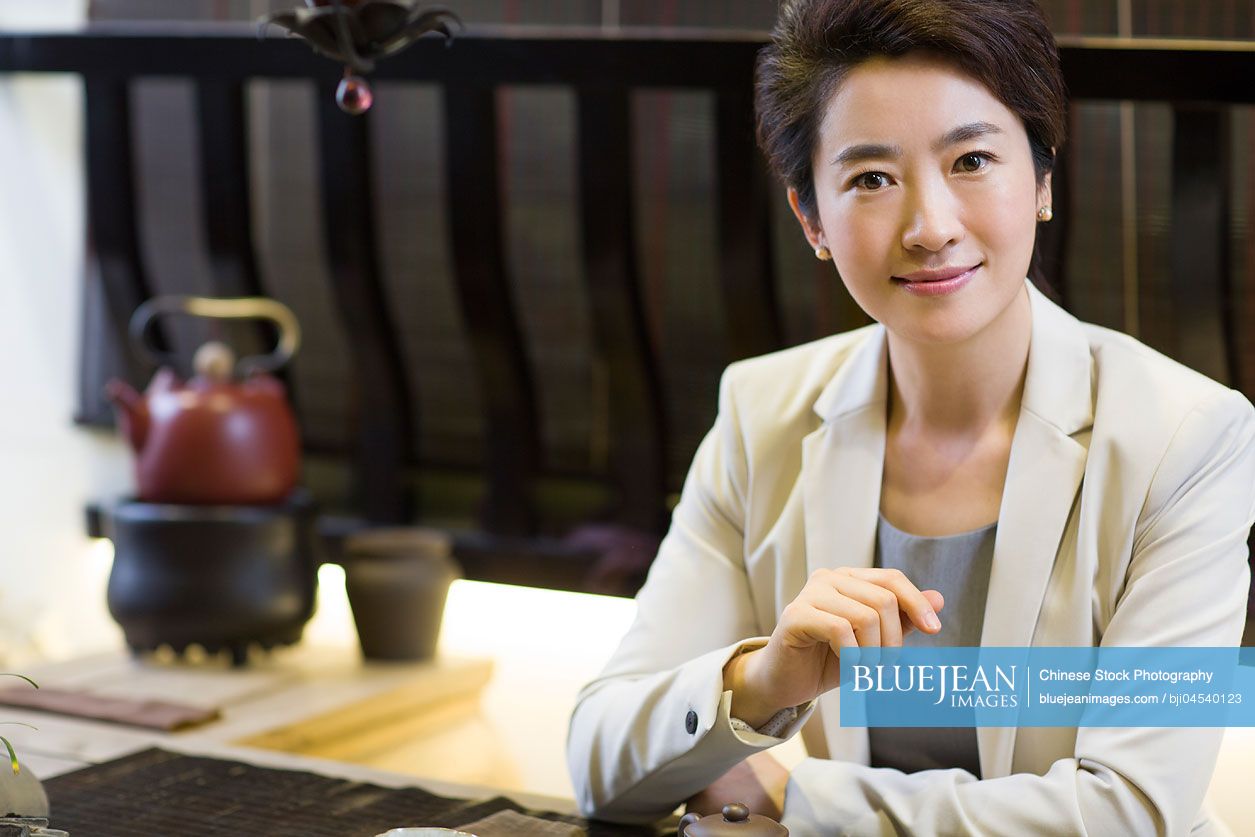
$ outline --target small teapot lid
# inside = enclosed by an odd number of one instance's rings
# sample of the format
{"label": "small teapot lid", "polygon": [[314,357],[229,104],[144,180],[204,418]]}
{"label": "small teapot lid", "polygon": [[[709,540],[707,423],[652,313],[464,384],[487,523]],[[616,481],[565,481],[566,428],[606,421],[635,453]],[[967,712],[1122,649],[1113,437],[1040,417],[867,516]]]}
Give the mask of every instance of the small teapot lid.
{"label": "small teapot lid", "polygon": [[788,829],[771,818],[751,813],[746,805],[739,803],[733,803],[724,806],[721,813],[698,818],[696,813],[686,814],[680,821],[678,837],[788,837]]}
{"label": "small teapot lid", "polygon": [[195,374],[207,382],[223,383],[232,381],[235,364],[235,354],[227,345],[218,341],[210,341],[199,347],[193,356],[193,367]]}

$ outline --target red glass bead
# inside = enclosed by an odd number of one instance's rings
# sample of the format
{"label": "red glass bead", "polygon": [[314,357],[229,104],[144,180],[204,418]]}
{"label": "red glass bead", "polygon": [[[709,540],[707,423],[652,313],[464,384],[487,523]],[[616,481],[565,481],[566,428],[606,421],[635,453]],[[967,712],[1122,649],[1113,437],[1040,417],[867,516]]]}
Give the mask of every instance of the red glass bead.
{"label": "red glass bead", "polygon": [[373,102],[373,94],[369,85],[362,77],[350,74],[346,74],[341,80],[336,91],[336,101],[341,110],[352,115],[359,115],[369,109]]}

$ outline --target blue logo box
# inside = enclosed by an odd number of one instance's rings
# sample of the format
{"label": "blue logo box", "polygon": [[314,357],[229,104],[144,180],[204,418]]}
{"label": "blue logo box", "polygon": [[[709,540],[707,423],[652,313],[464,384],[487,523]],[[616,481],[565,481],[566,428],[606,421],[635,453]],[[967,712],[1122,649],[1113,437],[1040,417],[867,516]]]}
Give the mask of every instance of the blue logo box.
{"label": "blue logo box", "polygon": [[1255,726],[1255,648],[1175,647],[905,647],[843,649],[841,654],[840,723],[848,727],[1208,727]]}

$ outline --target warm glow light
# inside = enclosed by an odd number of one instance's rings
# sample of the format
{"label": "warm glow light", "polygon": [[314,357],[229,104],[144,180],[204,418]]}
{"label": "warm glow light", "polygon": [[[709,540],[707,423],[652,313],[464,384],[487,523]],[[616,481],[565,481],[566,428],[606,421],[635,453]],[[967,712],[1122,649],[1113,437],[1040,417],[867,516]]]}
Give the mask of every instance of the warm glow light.
{"label": "warm glow light", "polygon": [[115,554],[113,542],[107,538],[92,538],[89,547],[90,562],[95,569],[107,575],[111,568]]}
{"label": "warm glow light", "polygon": [[318,570],[318,588],[315,613],[305,630],[304,636],[307,643],[339,646],[356,644],[356,634],[345,590],[345,576],[343,568],[336,564],[322,564]]}
{"label": "warm glow light", "polygon": [[103,538],[89,540],[87,549],[88,557],[87,563],[88,567],[86,574],[90,579],[89,588],[95,595],[99,596],[101,615],[104,615],[103,601],[115,556],[115,550],[113,541]]}
{"label": "warm glow light", "polygon": [[[457,579],[450,587],[442,626],[440,652],[457,656],[543,655],[560,647],[562,655],[604,660],[615,648],[635,616],[636,604],[631,599]],[[324,563],[318,570],[319,587],[316,612],[306,631],[307,639],[338,645],[354,643],[356,635],[345,589],[345,575],[342,566]]]}
{"label": "warm glow light", "polygon": [[464,580],[458,580],[451,585],[442,629],[441,648],[445,653],[472,655],[519,653],[528,655],[561,649],[562,653],[603,659],[608,657],[630,625],[636,613],[635,601],[623,598]]}
{"label": "warm glow light", "polygon": [[318,570],[318,578],[320,586],[326,586],[333,589],[343,590],[345,581],[345,574],[343,569],[340,565],[334,564],[321,564]]}

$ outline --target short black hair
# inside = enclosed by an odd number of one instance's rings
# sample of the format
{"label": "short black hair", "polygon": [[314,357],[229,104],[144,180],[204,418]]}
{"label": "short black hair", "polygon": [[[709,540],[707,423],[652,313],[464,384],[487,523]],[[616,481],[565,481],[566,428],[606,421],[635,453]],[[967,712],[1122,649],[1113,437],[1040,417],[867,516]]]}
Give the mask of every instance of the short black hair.
{"label": "short black hair", "polygon": [[898,57],[922,49],[949,59],[978,80],[1022,120],[1028,137],[1039,185],[1053,168],[1055,153],[1064,141],[1067,112],[1067,98],[1054,37],[1037,0],[784,0],[770,44],[760,52],[756,69],[755,103],[759,144],[778,176],[798,193],[800,207],[809,218],[817,217],[812,160],[825,107],[847,71],[874,56]]}

